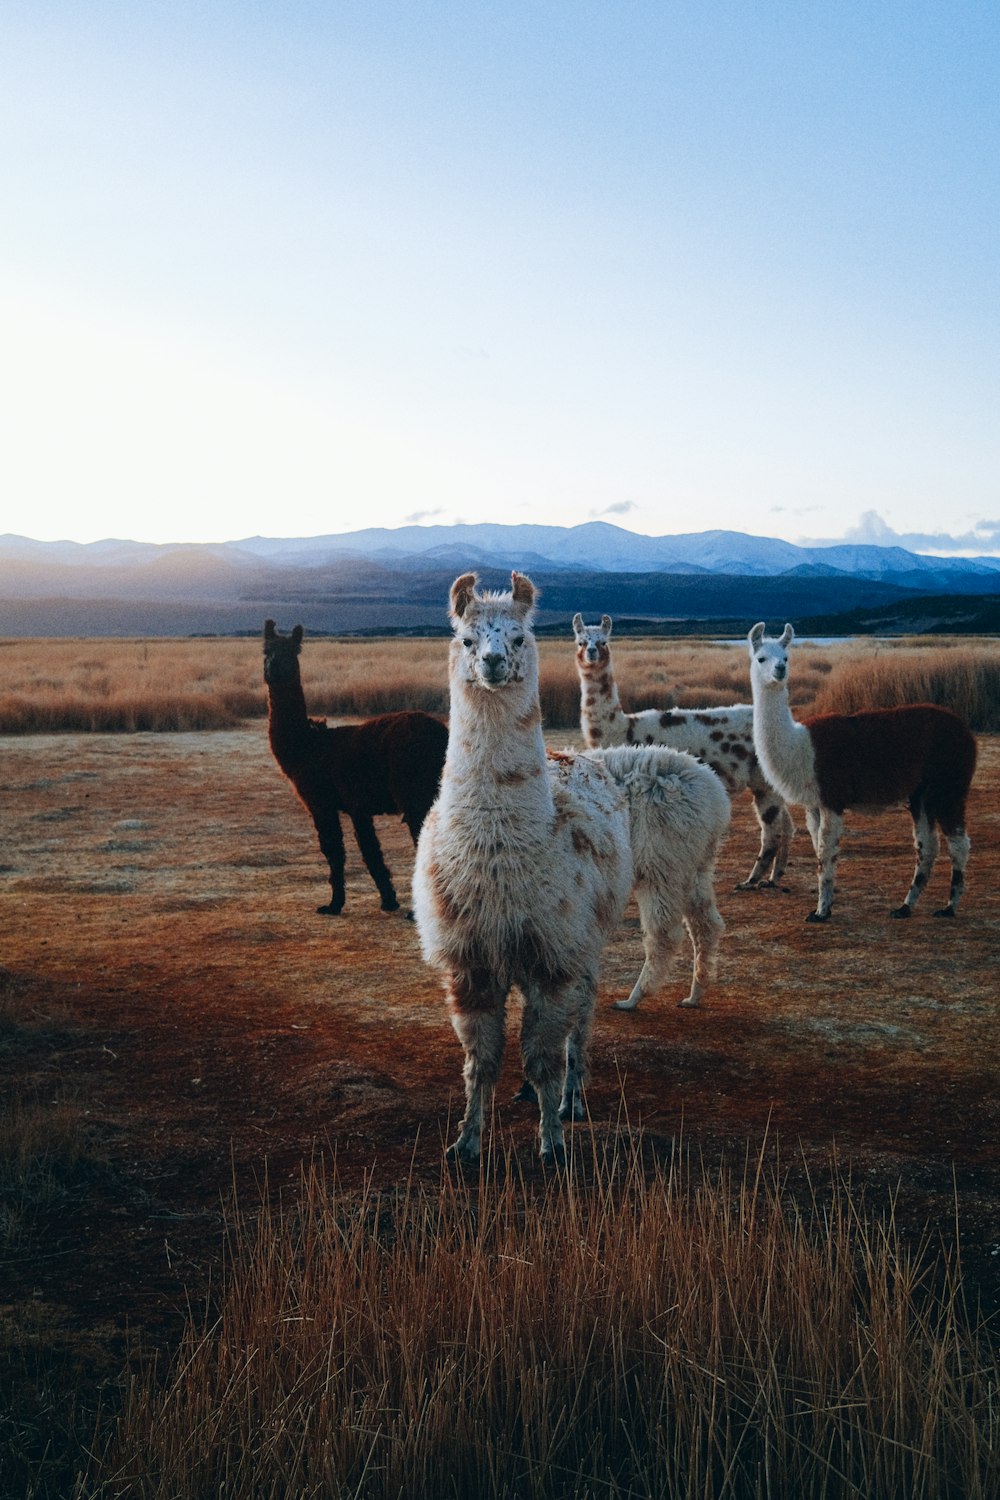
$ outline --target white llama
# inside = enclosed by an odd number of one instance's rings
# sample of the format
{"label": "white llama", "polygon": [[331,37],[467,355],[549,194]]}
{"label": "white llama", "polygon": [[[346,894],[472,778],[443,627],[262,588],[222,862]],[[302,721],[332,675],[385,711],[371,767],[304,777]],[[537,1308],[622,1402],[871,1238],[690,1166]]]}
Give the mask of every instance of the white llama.
{"label": "white llama", "polygon": [[626,800],[605,767],[580,755],[546,756],[539,705],[537,648],[530,627],[537,592],[529,578],[514,571],[510,593],[480,593],[474,572],[458,578],[451,589],[450,735],[439,795],[421,830],[413,878],[413,906],[424,958],[440,972],[447,991],[453,1025],[465,1049],[466,1111],[450,1154],[470,1163],[479,1159],[484,1106],[496,1083],[503,1054],[507,994],[516,985],[524,998],[521,1038],[524,1073],[539,1098],[541,1156],[547,1163],[564,1159],[562,1120],[582,1115],[581,1099],[602,947],[622,915],[633,880]]}
{"label": "white llama", "polygon": [[947,839],[952,869],[949,902],[933,915],[954,918],[961,897],[970,844],[965,828],[965,804],[976,761],[976,739],[956,714],[934,704],[914,704],[848,714],[823,714],[796,723],[791,713],[787,693],[788,648],[795,635],[788,623],[779,639],[765,637],[763,623],[756,624],[749,633],[755,741],[764,772],[789,803],[803,806],[817,859],[818,904],[806,920],[817,923],[829,919],[834,893],[834,871],[847,808],[870,813],[906,803],[911,813],[918,864],[903,904],[890,913],[895,918],[909,918],[929,877],[939,848],[936,824]]}
{"label": "white llama", "polygon": [[765,778],[753,742],[753,704],[697,709],[647,710],[628,714],[622,708],[613,669],[609,644],[613,620],[605,613],[599,625],[586,625],[578,612],[573,619],[577,666],[581,685],[581,729],[586,744],[593,748],[626,744],[645,745],[662,744],[688,752],[711,768],[731,795],[749,790],[760,829],[760,849],[749,875],[736,889],[775,888],[784,873],[795,826],[784,800]]}
{"label": "white llama", "polygon": [[639,909],[646,962],[628,998],[613,1003],[616,1009],[630,1010],[663,982],[669,961],[687,929],[693,948],[693,975],[688,996],[678,1002],[681,1007],[698,1007],[709,979],[714,977],[718,947],[725,926],[716,906],[714,890],[715,860],[730,823],[731,804],[719,778],[691,755],[666,747],[641,748],[621,746],[584,752],[589,759],[600,761],[628,796],[633,869],[633,892]]}

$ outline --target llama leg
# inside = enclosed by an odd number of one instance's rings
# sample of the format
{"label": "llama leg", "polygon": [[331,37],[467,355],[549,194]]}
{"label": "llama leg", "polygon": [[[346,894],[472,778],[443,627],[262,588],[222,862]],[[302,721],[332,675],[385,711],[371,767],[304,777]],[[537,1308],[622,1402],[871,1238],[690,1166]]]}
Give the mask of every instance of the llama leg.
{"label": "llama leg", "polygon": [[939,847],[938,837],[924,803],[911,801],[911,813],[913,820],[913,837],[917,858],[917,862],[911,885],[901,906],[891,911],[890,915],[895,918],[906,918],[910,917],[924,888],[930,877]]}
{"label": "llama leg", "polygon": [[481,972],[453,976],[449,994],[452,1024],[465,1050],[464,1078],[466,1095],[466,1108],[457,1139],[448,1149],[447,1156],[473,1166],[480,1158],[484,1108],[491,1096],[500,1072],[505,1042],[505,996],[492,978]]}
{"label": "llama leg", "polygon": [[329,904],[318,906],[317,913],[335,915],[342,911],[345,901],[345,886],[344,881],[345,853],[343,837],[339,816],[335,811],[331,814],[321,813],[313,818],[321,850],[328,863],[331,888],[331,900]]}
{"label": "llama leg", "polygon": [[964,889],[964,874],[971,847],[969,838],[962,826],[951,832],[945,831],[952,868],[949,900],[946,906],[934,912],[935,917],[954,917]]}
{"label": "llama leg", "polygon": [[820,809],[816,806],[808,806],[805,810],[807,828],[814,850],[818,854],[818,845],[820,826]]}
{"label": "llama leg", "polygon": [[709,870],[698,875],[685,920],[693,948],[693,974],[691,990],[687,998],[678,1003],[683,1007],[697,1007],[707,985],[715,976],[719,943],[724,930],[724,923],[715,904],[713,871]]}
{"label": "llama leg", "polygon": [[559,1119],[564,1120],[581,1120],[585,1118],[585,1113],[582,1096],[588,1073],[589,1043],[596,1003],[596,976],[591,980],[583,980],[577,988],[577,1012],[575,1021],[566,1042],[566,1067],[562,1094],[559,1107]]}
{"label": "llama leg", "polygon": [[776,886],[784,874],[789,859],[792,840],[795,832],[795,825],[787,805],[783,804],[775,822],[776,836],[775,856],[769,883]]}
{"label": "llama leg", "polygon": [[634,893],[639,911],[645,957],[642,969],[627,999],[613,1002],[613,1008],[620,1010],[633,1010],[645,995],[662,983],[671,959],[684,937],[684,927],[680,916],[668,910],[647,884],[638,884]]}
{"label": "llama leg", "polygon": [[409,831],[414,847],[416,847],[422,827],[434,798],[429,801],[421,800],[415,803],[411,801],[403,802],[402,820]]}
{"label": "llama leg", "polygon": [[736,886],[736,890],[774,887],[786,867],[791,836],[791,820],[786,808],[770,787],[766,786],[752,792],[755,813],[760,827],[760,846],[757,858],[747,878]]}
{"label": "llama leg", "polygon": [[568,1105],[568,1115],[574,1112],[586,1065],[586,1046],[589,1033],[590,1016],[571,987],[554,989],[532,982],[526,985],[521,1041],[525,1079],[534,1089],[540,1110],[539,1132],[540,1152],[543,1162],[561,1164],[565,1161],[564,1137],[561,1116],[562,1107]]}
{"label": "llama leg", "polygon": [[382,911],[396,911],[399,905],[389,870],[385,863],[375,830],[373,820],[370,816],[358,814],[351,817],[358,846],[366,866],[380,893]]}
{"label": "llama leg", "polygon": [[[835,869],[844,822],[840,815],[826,808],[818,810],[811,808],[807,811],[807,821],[816,846],[818,889],[818,902],[816,910],[805,919],[810,922],[823,922],[829,919],[833,901]],[[816,831],[813,835],[813,819],[815,819]]]}

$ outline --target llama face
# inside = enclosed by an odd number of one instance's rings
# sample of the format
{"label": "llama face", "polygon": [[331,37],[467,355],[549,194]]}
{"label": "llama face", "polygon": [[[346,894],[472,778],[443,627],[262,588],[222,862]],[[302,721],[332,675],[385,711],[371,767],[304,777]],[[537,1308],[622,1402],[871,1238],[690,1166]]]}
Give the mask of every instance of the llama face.
{"label": "llama face", "polygon": [[465,614],[456,633],[456,642],[460,650],[460,671],[467,681],[492,691],[525,679],[527,658],[533,653],[533,640],[526,631],[523,621],[506,609],[491,607],[492,601],[482,600]]}
{"label": "llama face", "polygon": [[265,683],[270,686],[277,686],[283,683],[297,680],[299,675],[298,660],[303,634],[303,627],[297,624],[289,636],[282,636],[276,629],[273,620],[266,620],[263,639],[264,661],[263,673]]}
{"label": "llama face", "polygon": [[536,665],[536,646],[530,631],[530,617],[535,594],[529,579],[514,573],[512,593],[476,593],[473,574],[456,581],[452,591],[452,615],[455,634],[452,650],[454,669],[466,683],[492,691],[523,681],[531,675]]}
{"label": "llama face", "polygon": [[748,636],[748,643],[753,681],[765,688],[780,689],[785,685],[788,671],[788,647],[794,638],[794,632],[790,624],[786,624],[780,638],[769,638],[764,635],[764,623],[754,625]]}
{"label": "llama face", "polygon": [[602,616],[600,625],[585,625],[580,614],[575,614],[573,621],[574,636],[576,643],[576,655],[579,666],[585,669],[589,667],[606,666],[610,659],[610,651],[608,643],[612,627],[612,619],[606,615]]}

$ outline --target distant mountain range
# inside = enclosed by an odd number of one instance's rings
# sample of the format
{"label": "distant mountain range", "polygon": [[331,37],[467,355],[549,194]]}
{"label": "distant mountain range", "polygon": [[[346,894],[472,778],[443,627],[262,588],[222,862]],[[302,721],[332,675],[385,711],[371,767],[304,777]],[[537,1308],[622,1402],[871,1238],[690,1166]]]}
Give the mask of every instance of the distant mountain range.
{"label": "distant mountain range", "polygon": [[475,569],[488,586],[503,585],[513,567],[530,572],[542,589],[541,623],[556,627],[576,612],[604,612],[669,626],[784,616],[798,623],[847,611],[882,609],[925,595],[1000,595],[1000,557],[931,557],[898,547],[845,544],[803,547],[777,539],[719,530],[659,537],[644,536],[595,521],[570,528],[495,524],[378,528],[307,538],[251,538],[214,544],[149,544],[117,539],[92,543],[42,542],[15,535],[0,536],[0,632],[10,635],[111,635],[257,632],[265,615],[332,633],[415,631],[444,628],[448,584],[459,571]]}

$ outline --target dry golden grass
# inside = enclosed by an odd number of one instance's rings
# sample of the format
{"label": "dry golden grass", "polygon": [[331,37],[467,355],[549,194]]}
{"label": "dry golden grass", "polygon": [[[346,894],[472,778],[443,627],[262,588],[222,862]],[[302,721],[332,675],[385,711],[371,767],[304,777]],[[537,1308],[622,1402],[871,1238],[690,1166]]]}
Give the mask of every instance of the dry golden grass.
{"label": "dry golden grass", "polygon": [[259,665],[250,642],[225,638],[210,641],[138,640],[9,640],[0,647],[3,687],[0,693],[0,732],[9,734],[61,731],[82,732],[125,732],[224,728],[262,711],[263,699]]}
{"label": "dry golden grass", "polygon": [[[219,638],[179,640],[11,640],[0,643],[4,690],[0,691],[0,733],[169,731],[229,728],[267,711],[258,640]],[[819,647],[804,641],[794,648],[791,703],[799,714],[929,699],[955,708],[975,730],[1000,729],[1000,651],[994,642],[958,645],[915,638],[890,643],[861,639]],[[321,717],[361,717],[405,707],[447,714],[447,641],[441,637],[365,640],[306,638],[301,668],[310,712]],[[627,710],[716,705],[751,700],[746,647],[726,642],[623,637],[615,641],[614,661],[622,702]],[[579,693],[571,639],[541,639],[541,699],[546,723],[550,729],[576,729],[579,721]]]}
{"label": "dry golden grass", "polygon": [[468,1185],[443,1173],[437,1187],[412,1180],[393,1191],[339,1192],[336,1178],[313,1166],[296,1203],[236,1221],[228,1283],[207,1325],[191,1323],[170,1371],[134,1380],[116,1429],[78,1493],[94,1500],[188,1500],[211,1495],[287,1498],[491,1495],[518,1500],[592,1496],[703,1497],[987,1497],[1000,1485],[999,1367],[985,1329],[966,1311],[955,1266],[902,1243],[889,1209],[871,1215],[841,1179],[824,1198],[797,1193],[752,1159],[736,1174],[695,1169],[678,1146],[665,1161],[649,1160],[639,1136],[621,1137],[604,1149],[583,1137],[567,1175],[529,1187],[509,1153],[487,1164],[485,1178]]}
{"label": "dry golden grass", "polygon": [[864,652],[861,671],[857,655],[839,661],[816,696],[813,711],[845,713],[900,703],[929,702],[949,707],[979,732],[1000,729],[1000,649],[997,645],[969,647],[946,643],[918,651],[906,652],[886,646],[884,642],[872,642]]}

